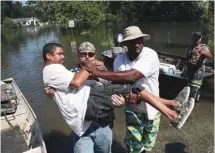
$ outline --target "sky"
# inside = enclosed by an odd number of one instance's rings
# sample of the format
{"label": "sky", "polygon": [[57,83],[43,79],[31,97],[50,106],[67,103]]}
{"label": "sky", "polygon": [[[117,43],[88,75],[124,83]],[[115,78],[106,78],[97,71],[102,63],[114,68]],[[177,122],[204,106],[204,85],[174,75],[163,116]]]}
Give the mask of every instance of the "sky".
{"label": "sky", "polygon": [[12,0],[14,1],[18,1],[22,3],[23,3],[24,6],[27,1],[28,0]]}

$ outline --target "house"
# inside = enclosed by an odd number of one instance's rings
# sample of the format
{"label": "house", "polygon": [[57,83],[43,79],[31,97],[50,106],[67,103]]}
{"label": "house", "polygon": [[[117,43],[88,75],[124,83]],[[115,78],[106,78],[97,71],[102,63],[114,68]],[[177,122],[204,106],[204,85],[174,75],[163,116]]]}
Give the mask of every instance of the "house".
{"label": "house", "polygon": [[46,25],[48,24],[46,23],[42,23],[39,21],[40,20],[34,17],[30,17],[32,18],[24,18],[12,19],[12,22],[16,24],[18,24],[22,26],[27,26],[31,25],[36,26],[41,26],[45,24]]}

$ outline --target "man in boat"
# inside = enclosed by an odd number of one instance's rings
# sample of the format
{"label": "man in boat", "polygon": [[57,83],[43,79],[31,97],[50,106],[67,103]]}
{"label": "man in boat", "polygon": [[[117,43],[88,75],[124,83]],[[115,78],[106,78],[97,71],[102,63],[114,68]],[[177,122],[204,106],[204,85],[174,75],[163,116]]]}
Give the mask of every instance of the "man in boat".
{"label": "man in boat", "polygon": [[[126,102],[126,132],[125,141],[127,148],[128,152],[140,152],[151,151],[155,143],[157,135],[159,130],[160,118],[160,112],[167,116],[172,122],[176,127],[180,129],[183,125],[191,112],[194,106],[194,101],[192,98],[184,103],[177,104],[181,107],[176,107],[176,102],[169,103],[169,101],[161,98],[159,98],[159,84],[158,80],[159,72],[159,60],[156,52],[150,48],[144,46],[144,37],[148,36],[147,34],[143,34],[139,27],[134,26],[130,26],[124,30],[124,34],[122,42],[124,46],[127,46],[128,52],[121,55],[116,58],[114,62],[114,72],[100,72],[94,67],[92,62],[87,62],[85,67],[92,75],[115,82],[122,83],[130,83],[138,87],[140,86],[146,89],[139,93],[144,102],[134,105]],[[173,106],[175,111],[169,109],[164,105],[169,105]],[[148,100],[151,95],[155,100]],[[184,89],[189,91],[189,88]]]}
{"label": "man in boat", "polygon": [[200,89],[204,78],[205,72],[205,63],[207,58],[212,58],[212,55],[210,51],[208,46],[205,44],[201,44],[202,36],[203,35],[199,32],[195,32],[192,36],[192,43],[190,47],[188,48],[187,53],[187,57],[183,72],[181,74],[186,76],[188,80],[188,84],[190,87],[191,88],[190,97],[194,98],[196,103],[198,103],[200,99]]}

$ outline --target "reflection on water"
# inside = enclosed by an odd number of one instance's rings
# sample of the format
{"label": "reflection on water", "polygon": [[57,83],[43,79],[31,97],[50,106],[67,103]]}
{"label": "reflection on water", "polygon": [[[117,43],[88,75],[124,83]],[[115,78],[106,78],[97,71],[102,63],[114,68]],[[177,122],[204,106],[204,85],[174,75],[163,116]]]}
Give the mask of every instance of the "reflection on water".
{"label": "reflection on water", "polygon": [[[40,123],[44,134],[49,141],[48,134],[54,131],[58,131],[64,135],[70,135],[70,129],[65,123],[55,103],[44,95],[42,79],[43,60],[41,54],[43,45],[49,42],[59,42],[64,46],[65,54],[65,64],[67,68],[72,68],[77,63],[76,46],[85,41],[89,41],[95,44],[97,50],[96,54],[98,58],[101,58],[101,52],[113,44],[114,31],[121,31],[123,30],[116,27],[113,29],[102,26],[93,31],[91,35],[80,35],[74,30],[69,29],[63,32],[59,28],[53,27],[37,27],[23,28],[11,39],[2,39],[1,52],[2,56],[1,71],[1,75],[2,79],[13,77],[32,107],[38,117]],[[184,56],[186,48],[190,42],[192,32],[200,29],[193,23],[145,23],[140,26],[143,32],[151,35],[151,40],[147,41],[146,45],[158,51],[169,52],[175,54]],[[117,128],[121,129],[120,124]]]}

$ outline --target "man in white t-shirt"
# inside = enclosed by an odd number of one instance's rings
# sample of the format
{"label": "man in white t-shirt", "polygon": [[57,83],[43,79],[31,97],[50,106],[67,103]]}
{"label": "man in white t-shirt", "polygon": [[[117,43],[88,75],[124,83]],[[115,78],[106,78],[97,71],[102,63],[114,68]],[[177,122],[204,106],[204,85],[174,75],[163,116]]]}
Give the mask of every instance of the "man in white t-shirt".
{"label": "man in white t-shirt", "polygon": [[[159,97],[159,84],[158,80],[159,74],[159,60],[157,54],[153,49],[146,47],[141,46],[143,41],[143,37],[147,35],[143,33],[140,38],[129,37],[129,33],[123,40],[124,44],[128,49],[128,54],[123,54],[118,57],[114,62],[113,66],[114,66],[114,72],[123,71],[134,69],[140,72],[144,76],[134,83],[138,86],[143,86],[148,92],[158,97]],[[142,103],[134,105],[127,103],[126,108],[126,123],[127,128],[126,132],[125,143],[130,152],[135,151],[143,151],[144,150],[151,151],[155,143],[157,135],[159,130],[160,118],[160,112],[148,103]],[[138,141],[133,135],[130,131],[132,131],[128,128],[132,126],[137,129],[141,134],[142,132],[143,137],[142,141]],[[135,125],[132,120],[133,120],[133,114],[135,114],[142,123],[139,125]],[[128,27],[126,30],[130,32],[135,32],[139,29],[136,27]]]}
{"label": "man in white t-shirt", "polygon": [[[85,114],[84,113],[82,114],[78,112],[86,112],[87,101],[89,97],[90,89],[90,87],[86,86],[81,86],[83,85],[85,80],[89,77],[89,73],[87,71],[83,70],[82,70],[78,73],[73,73],[69,71],[62,65],[64,62],[64,53],[63,48],[60,44],[54,43],[47,43],[43,48],[43,56],[45,64],[45,66],[43,70],[43,78],[44,86],[47,87],[51,87],[55,89],[56,89],[55,96],[53,97],[57,104],[64,118],[68,124],[75,133],[80,136],[84,133],[89,126],[91,122],[83,122]],[[76,103],[69,102],[72,101],[76,101]],[[81,105],[83,105],[86,107],[81,107]]]}
{"label": "man in white t-shirt", "polygon": [[[114,64],[114,71],[118,71],[117,73],[111,72],[99,72],[89,63],[87,63],[86,69],[96,76],[105,79],[113,81],[120,83],[133,83],[137,87],[141,86],[148,92],[143,96],[145,101],[149,102],[150,104],[143,102],[137,105],[126,103],[126,134],[125,141],[127,148],[129,152],[140,152],[151,151],[155,143],[159,128],[160,120],[160,115],[159,110],[175,123],[177,128],[181,128],[184,123],[191,112],[193,108],[194,104],[194,100],[187,101],[186,104],[181,104],[184,108],[179,110],[180,114],[177,114],[177,112],[171,111],[162,106],[164,105],[172,105],[167,100],[159,98],[159,84],[158,80],[159,72],[159,60],[156,52],[150,48],[144,46],[144,37],[149,35],[142,33],[139,27],[134,26],[130,26],[124,30],[124,37],[122,42],[124,46],[127,46],[128,52],[121,55],[115,59]],[[152,95],[157,97],[156,100],[162,102],[159,104],[158,102],[152,103],[146,99],[150,96],[150,92]],[[169,111],[173,118],[170,117],[165,113]]]}

